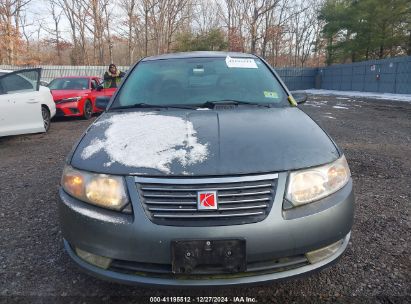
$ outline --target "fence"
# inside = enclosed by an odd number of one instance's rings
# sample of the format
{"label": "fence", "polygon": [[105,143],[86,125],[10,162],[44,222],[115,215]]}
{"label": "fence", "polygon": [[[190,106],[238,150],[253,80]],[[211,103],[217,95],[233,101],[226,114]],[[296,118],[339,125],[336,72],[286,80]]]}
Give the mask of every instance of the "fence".
{"label": "fence", "polygon": [[[286,84],[290,90],[318,88],[331,90],[358,91],[393,93],[411,94],[411,56],[405,56],[380,60],[376,60],[347,64],[333,65],[328,67],[318,68],[276,68],[276,71]],[[48,82],[57,77],[68,76],[102,76],[108,67],[105,66],[30,66],[43,68],[42,79]],[[0,65],[0,69],[5,69],[14,70],[23,68],[15,66]],[[120,65],[119,69],[125,71],[130,67]]]}
{"label": "fence", "polygon": [[[11,70],[16,70],[24,68],[42,68],[42,75],[41,80],[49,82],[57,77],[74,76],[98,76],[102,77],[109,67],[105,66],[44,66],[46,65],[28,66],[23,67],[19,66],[0,65],[0,69]],[[130,67],[126,66],[117,66],[121,71],[125,71]]]}
{"label": "fence", "polygon": [[275,68],[276,72],[282,79],[290,90],[296,90],[316,88],[315,83],[318,72],[318,68]]}
{"label": "fence", "polygon": [[411,56],[405,57],[399,57],[380,60],[376,60],[347,64],[333,65],[328,67],[320,68],[318,72],[321,79],[321,89],[349,91],[360,91],[371,92],[411,94]]}

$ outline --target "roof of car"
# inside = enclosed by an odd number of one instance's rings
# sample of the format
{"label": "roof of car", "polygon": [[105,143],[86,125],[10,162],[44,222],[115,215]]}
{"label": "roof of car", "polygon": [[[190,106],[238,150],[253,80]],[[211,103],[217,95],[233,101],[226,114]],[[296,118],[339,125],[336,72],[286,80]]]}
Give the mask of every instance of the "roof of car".
{"label": "roof of car", "polygon": [[68,78],[100,78],[102,77],[94,76],[62,76],[60,77],[55,77],[55,79]]}
{"label": "roof of car", "polygon": [[143,61],[161,60],[166,59],[171,59],[194,58],[211,58],[209,57],[218,58],[224,58],[228,56],[232,57],[243,58],[258,58],[254,55],[245,53],[235,52],[227,52],[207,51],[198,51],[194,52],[184,52],[164,54],[155,56],[147,57],[142,60]]}

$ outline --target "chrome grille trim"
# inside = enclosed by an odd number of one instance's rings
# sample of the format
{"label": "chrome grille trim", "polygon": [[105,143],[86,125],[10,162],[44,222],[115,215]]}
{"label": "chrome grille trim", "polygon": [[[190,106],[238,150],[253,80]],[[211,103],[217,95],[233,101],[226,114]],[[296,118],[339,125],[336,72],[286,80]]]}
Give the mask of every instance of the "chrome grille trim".
{"label": "chrome grille trim", "polygon": [[227,217],[236,217],[241,216],[260,215],[264,213],[262,212],[250,212],[246,213],[228,214],[201,214],[203,213],[197,214],[188,215],[186,214],[178,214],[168,215],[169,214],[162,215],[156,214],[152,215],[155,217],[170,218],[208,218]]}
{"label": "chrome grille trim", "polygon": [[261,192],[256,192],[238,193],[239,194],[233,193],[223,194],[219,194],[219,197],[228,197],[245,196],[262,195],[266,194],[270,194],[272,192],[270,191],[263,191]]}
{"label": "chrome grille trim", "polygon": [[269,198],[257,198],[255,199],[238,200],[224,201],[226,200],[219,200],[219,204],[225,204],[240,203],[257,202],[265,201],[269,201],[271,199]]}
{"label": "chrome grille trim", "polygon": [[146,204],[152,205],[150,204],[163,205],[173,205],[171,204],[178,205],[197,205],[197,203],[196,201],[192,201],[186,202],[181,201],[177,203],[177,202],[158,201],[157,201],[146,201]]}
{"label": "chrome grille trim", "polygon": [[228,183],[245,182],[267,180],[278,179],[278,173],[273,174],[255,175],[246,176],[230,177],[206,178],[153,178],[139,177],[135,177],[135,183],[148,183],[171,184],[200,184],[223,183]]}
{"label": "chrome grille trim", "polygon": [[[232,177],[200,178],[161,178],[135,177],[135,181],[141,202],[146,214],[151,221],[157,224],[176,226],[216,226],[241,224],[258,222],[266,218],[272,206],[277,186],[278,174],[265,174],[259,175]],[[197,203],[198,191],[216,191],[218,200],[218,210],[197,210]]]}
{"label": "chrome grille trim", "polygon": [[266,204],[262,204],[264,205],[256,205],[248,206],[232,207],[224,207],[218,209],[222,211],[231,210],[247,210],[252,209],[265,208],[269,206]]}
{"label": "chrome grille trim", "polygon": [[192,211],[190,212],[197,211],[197,209],[193,208],[158,208],[154,207],[154,208],[151,207],[147,209],[150,211],[159,211],[174,212],[174,211],[179,212]]}
{"label": "chrome grille trim", "polygon": [[173,197],[176,198],[195,198],[198,196],[194,195],[186,195],[164,194],[143,194],[144,197],[148,197],[163,198]]}
{"label": "chrome grille trim", "polygon": [[[265,184],[261,185],[250,186],[238,187],[229,187],[219,188],[221,187],[212,188],[208,187],[204,188],[198,188],[194,189],[190,188],[185,188],[169,189],[169,191],[188,191],[186,192],[193,191],[197,191],[216,190],[229,190],[248,189],[254,189],[258,188],[271,187],[271,184]],[[165,188],[145,187],[141,187],[142,190],[147,191],[163,191],[164,189]]]}

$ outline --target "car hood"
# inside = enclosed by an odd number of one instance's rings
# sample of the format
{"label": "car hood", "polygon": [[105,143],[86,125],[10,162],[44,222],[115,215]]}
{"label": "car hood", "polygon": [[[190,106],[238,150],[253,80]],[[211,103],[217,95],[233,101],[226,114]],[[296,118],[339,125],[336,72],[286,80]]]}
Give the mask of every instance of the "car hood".
{"label": "car hood", "polygon": [[51,91],[54,101],[66,98],[81,96],[83,96],[87,95],[88,92],[89,94],[89,90],[51,90]]}
{"label": "car hood", "polygon": [[338,149],[325,132],[308,116],[297,108],[253,108],[239,107],[231,110],[192,110],[184,111],[174,110],[119,112],[108,112],[102,115],[86,132],[76,148],[69,157],[72,166],[79,169],[101,173],[125,175],[180,176],[190,175],[201,176],[247,174],[285,171],[315,166],[331,162],[339,157]]}

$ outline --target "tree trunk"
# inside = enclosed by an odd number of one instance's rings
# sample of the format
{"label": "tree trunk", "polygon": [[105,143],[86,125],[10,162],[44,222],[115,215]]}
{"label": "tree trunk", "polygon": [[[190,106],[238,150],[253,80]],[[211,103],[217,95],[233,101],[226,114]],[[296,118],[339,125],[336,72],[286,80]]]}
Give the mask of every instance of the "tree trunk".
{"label": "tree trunk", "polygon": [[148,55],[148,8],[145,8],[145,57],[149,56]]}

